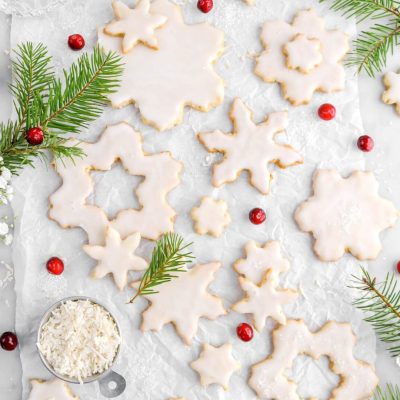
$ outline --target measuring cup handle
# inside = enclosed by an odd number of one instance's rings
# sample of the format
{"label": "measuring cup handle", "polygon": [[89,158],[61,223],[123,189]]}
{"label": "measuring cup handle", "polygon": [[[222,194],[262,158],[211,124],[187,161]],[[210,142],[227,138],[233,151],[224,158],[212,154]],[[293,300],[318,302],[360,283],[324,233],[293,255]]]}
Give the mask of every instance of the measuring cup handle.
{"label": "measuring cup handle", "polygon": [[120,395],[125,391],[126,387],[126,381],[124,377],[117,373],[111,370],[105,377],[101,378],[98,382],[100,391],[103,396],[107,398],[114,398]]}

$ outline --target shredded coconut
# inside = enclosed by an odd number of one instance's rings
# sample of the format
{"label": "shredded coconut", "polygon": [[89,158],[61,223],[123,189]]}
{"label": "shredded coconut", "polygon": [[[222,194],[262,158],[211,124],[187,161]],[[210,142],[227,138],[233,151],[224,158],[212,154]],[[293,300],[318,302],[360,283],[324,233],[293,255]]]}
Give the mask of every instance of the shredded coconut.
{"label": "shredded coconut", "polygon": [[118,329],[114,319],[104,308],[88,300],[68,300],[53,310],[47,322],[43,325],[40,336],[38,346],[41,353],[56,373],[82,382],[86,378],[102,373],[110,368],[116,356],[121,341]]}

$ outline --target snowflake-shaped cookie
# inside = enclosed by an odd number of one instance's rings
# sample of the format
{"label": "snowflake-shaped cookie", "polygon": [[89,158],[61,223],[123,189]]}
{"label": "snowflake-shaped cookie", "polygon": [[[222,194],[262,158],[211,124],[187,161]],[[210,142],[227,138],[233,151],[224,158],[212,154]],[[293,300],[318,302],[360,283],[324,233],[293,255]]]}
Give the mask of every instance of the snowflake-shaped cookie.
{"label": "snowflake-shaped cookie", "polygon": [[323,356],[327,356],[330,361],[332,371],[341,377],[340,383],[333,391],[330,398],[338,400],[362,400],[370,397],[379,382],[372,365],[354,358],[353,351],[356,340],[351,328],[350,324],[333,322],[329,322],[315,333],[311,333],[303,321],[289,320],[286,326],[279,326],[273,333],[273,352],[267,359],[252,367],[249,383],[250,387],[254,389],[260,399],[293,400],[300,400],[300,396],[296,393],[297,385],[285,375],[285,371],[291,368],[296,357],[303,354],[307,355],[316,360]]}
{"label": "snowflake-shaped cookie", "polygon": [[[223,80],[214,72],[213,63],[222,52],[224,47],[224,37],[222,32],[206,23],[187,25],[183,21],[180,7],[166,0],[156,0],[151,4],[150,13],[165,15],[168,21],[162,27],[155,32],[159,50],[155,51],[144,46],[137,46],[127,54],[123,56],[125,66],[121,84],[118,92],[110,96],[113,106],[119,108],[134,102],[139,109],[144,121],[160,130],[168,129],[181,122],[183,115],[184,107],[188,106],[205,112],[218,105],[223,101],[224,89]],[[120,51],[121,39],[109,36],[100,28],[98,33],[99,39],[99,44],[107,50]]]}
{"label": "snowflake-shaped cookie", "polygon": [[387,104],[392,105],[394,104],[396,110],[400,115],[400,73],[388,72],[384,76],[383,81],[386,89],[382,95],[382,101]]}
{"label": "snowflake-shaped cookie", "polygon": [[286,144],[280,144],[275,141],[275,137],[278,133],[282,133],[287,127],[288,119],[286,112],[271,113],[264,123],[257,125],[253,122],[251,112],[240,99],[236,99],[233,104],[230,115],[235,131],[231,134],[226,134],[220,131],[216,131],[208,133],[199,133],[198,138],[208,151],[224,153],[224,160],[213,167],[213,185],[218,187],[225,183],[235,181],[243,170],[249,171],[251,184],[263,194],[269,194],[272,177],[267,164],[273,163],[282,168],[302,163],[302,157],[290,146]]}
{"label": "snowflake-shaped cookie", "polygon": [[31,380],[31,384],[32,388],[28,398],[28,400],[49,400],[53,399],[60,400],[79,400],[79,398],[75,396],[72,391],[66,383],[58,379],[47,381],[38,380],[34,379],[35,380]]}
{"label": "snowflake-shaped cookie", "polygon": [[157,40],[154,34],[156,29],[160,27],[166,22],[167,18],[163,15],[150,13],[150,0],[140,0],[135,8],[131,9],[121,1],[114,1],[113,4],[114,12],[117,18],[117,20],[110,23],[104,28],[104,32],[110,35],[123,37],[122,44],[122,49],[123,53],[127,53],[132,50],[135,45],[140,42],[153,49],[158,49]]}
{"label": "snowflake-shaped cookie", "polygon": [[[169,282],[165,283],[158,288],[158,293],[147,296],[144,296],[151,304],[147,310],[143,312],[143,319],[141,327],[142,331],[160,331],[165,324],[173,323],[179,335],[187,345],[190,345],[193,338],[197,332],[199,319],[203,317],[213,320],[226,313],[221,299],[208,293],[207,289],[210,283],[214,280],[214,276],[217,270],[221,267],[220,263],[216,262],[207,264],[195,266],[185,272],[179,273],[178,277]],[[137,283],[133,283],[133,287],[137,287]]]}
{"label": "snowflake-shaped cookie", "polygon": [[314,250],[322,261],[336,261],[342,257],[346,251],[361,260],[375,259],[380,252],[382,247],[379,235],[381,231],[394,225],[398,217],[398,212],[392,203],[380,197],[378,193],[379,185],[372,172],[355,171],[347,178],[342,178],[336,170],[317,170],[314,175],[313,182],[314,195],[298,207],[295,214],[295,219],[301,230],[305,232],[311,232],[315,239]]}
{"label": "snowflake-shaped cookie", "polygon": [[192,219],[195,221],[195,231],[201,235],[209,234],[215,237],[220,237],[225,229],[231,221],[227,205],[223,200],[216,200],[210,197],[204,197],[199,206],[192,209],[191,214]]}
{"label": "snowflake-shaped cookie", "polygon": [[[85,156],[72,161],[68,160],[57,161],[55,166],[64,183],[50,198],[50,206],[49,217],[55,220],[64,228],[80,227],[88,233],[89,244],[98,245],[104,244],[106,229],[110,224],[124,238],[135,232],[139,232],[142,237],[153,240],[157,239],[164,233],[173,231],[175,212],[167,202],[167,194],[180,183],[179,175],[182,169],[182,165],[171,157],[170,153],[166,152],[148,155],[143,153],[141,142],[141,135],[125,122],[108,127],[97,142],[93,143],[81,142],[72,142],[71,145],[77,145],[82,149]],[[141,205],[141,209],[129,209],[120,211],[115,219],[110,222],[104,211],[98,207],[87,203],[87,198],[93,190],[93,181],[90,175],[90,170],[108,171],[118,159],[130,175],[144,176],[144,180],[136,189],[137,197]]]}
{"label": "snowflake-shaped cookie", "polygon": [[147,268],[148,264],[143,258],[133,255],[140,243],[141,237],[140,233],[135,233],[122,240],[120,234],[114,229],[109,227],[106,233],[105,246],[91,245],[84,245],[83,249],[92,258],[99,261],[97,265],[92,272],[93,279],[100,279],[104,277],[108,274],[112,274],[117,287],[122,291],[126,285],[128,278],[128,271],[141,271]]}
{"label": "snowflake-shaped cookie", "polygon": [[237,260],[234,265],[235,270],[240,274],[245,276],[247,279],[256,284],[260,284],[269,269],[273,275],[278,276],[288,271],[290,266],[289,261],[282,256],[279,241],[272,241],[268,242],[262,247],[253,241],[249,241],[245,247],[246,258]]}
{"label": "snowflake-shaped cookie", "polygon": [[266,22],[262,30],[261,39],[266,49],[258,58],[255,73],[268,83],[280,82],[284,97],[294,105],[306,104],[310,101],[315,91],[332,92],[344,89],[345,81],[345,73],[341,61],[349,49],[348,38],[346,34],[336,30],[326,30],[324,19],[320,18],[313,9],[300,11],[291,24],[279,20]]}
{"label": "snowflake-shaped cookie", "polygon": [[219,347],[214,347],[204,342],[203,349],[198,359],[190,364],[192,369],[194,369],[200,376],[202,386],[208,386],[212,384],[217,384],[222,386],[226,390],[228,391],[229,381],[233,373],[237,371],[241,368],[240,363],[236,361],[232,354],[232,344],[227,343]]}
{"label": "snowflake-shaped cookie", "polygon": [[244,277],[239,277],[239,282],[244,292],[246,292],[246,297],[232,307],[234,311],[245,314],[252,314],[255,328],[260,332],[264,329],[267,317],[271,317],[280,324],[286,324],[286,317],[283,311],[283,306],[294,301],[298,296],[296,291],[289,289],[278,289],[279,283],[278,277],[273,274],[271,270],[268,270],[259,286]]}

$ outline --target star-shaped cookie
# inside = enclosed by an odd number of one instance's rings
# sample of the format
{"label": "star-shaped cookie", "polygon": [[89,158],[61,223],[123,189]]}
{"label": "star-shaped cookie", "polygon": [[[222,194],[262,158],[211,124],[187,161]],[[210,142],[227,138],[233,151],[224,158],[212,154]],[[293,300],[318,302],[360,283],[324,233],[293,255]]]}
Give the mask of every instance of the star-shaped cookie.
{"label": "star-shaped cookie", "polygon": [[[210,283],[214,280],[214,276],[216,272],[222,265],[218,262],[195,266],[185,272],[179,273],[178,277],[169,282],[165,283],[158,288],[158,293],[147,296],[143,296],[152,304],[142,314],[143,319],[141,327],[142,331],[160,331],[165,324],[173,323],[179,335],[187,345],[190,345],[192,340],[196,333],[198,328],[199,318],[204,317],[213,320],[226,313],[221,299],[208,293],[207,289]],[[132,286],[137,288],[138,284],[133,282]]]}
{"label": "star-shaped cookie", "polygon": [[49,381],[44,381],[35,379],[31,380],[31,384],[32,388],[28,398],[28,400],[53,400],[51,399],[60,400],[79,400],[79,398],[75,396],[72,391],[66,383],[58,379],[56,379]]}
{"label": "star-shaped cookie", "polygon": [[322,261],[338,261],[347,251],[360,260],[375,259],[380,253],[382,246],[379,236],[380,232],[394,225],[400,214],[391,202],[379,196],[379,185],[373,173],[369,172],[355,171],[349,177],[344,178],[335,170],[316,170],[313,179],[313,186],[314,194],[297,208],[295,215],[295,220],[302,231],[312,233],[315,239],[314,251]]}
{"label": "star-shaped cookie", "polygon": [[204,343],[202,352],[199,358],[190,364],[192,369],[193,369],[199,373],[202,386],[207,386],[213,384],[221,385],[226,390],[228,390],[229,381],[233,373],[237,371],[241,368],[240,363],[235,360],[232,355],[232,344],[227,343],[219,347],[214,347],[206,343]]}
{"label": "star-shaped cookie", "polygon": [[102,278],[108,274],[112,274],[117,287],[122,291],[126,285],[128,278],[128,270],[140,271],[146,269],[148,264],[143,258],[133,255],[140,243],[141,237],[140,233],[135,233],[122,240],[120,234],[114,229],[109,227],[106,234],[106,241],[105,246],[89,245],[84,245],[83,248],[88,255],[99,262],[92,272],[92,277],[96,279]]}
{"label": "star-shaped cookie", "polygon": [[394,104],[396,110],[399,115],[400,113],[400,73],[396,73],[391,71],[384,74],[383,81],[385,86],[385,90],[382,96],[382,101],[387,104],[392,105]]}
{"label": "star-shaped cookie", "polygon": [[249,280],[256,284],[260,284],[265,275],[266,271],[270,270],[273,275],[277,276],[288,271],[290,266],[289,261],[282,256],[279,241],[269,241],[262,247],[253,241],[249,241],[245,246],[245,250],[246,258],[237,260],[234,265],[235,270]]}
{"label": "star-shaped cookie", "polygon": [[277,289],[279,283],[278,278],[272,275],[271,270],[266,272],[266,273],[262,282],[258,285],[255,284],[243,277],[239,277],[239,281],[242,288],[246,293],[246,297],[232,307],[232,309],[240,313],[253,315],[254,323],[256,329],[261,332],[265,325],[266,320],[269,316],[282,325],[286,323],[286,317],[282,308],[283,306],[292,302],[298,297],[297,292],[291,289]]}
{"label": "star-shaped cookie", "polygon": [[160,14],[150,13],[150,0],[140,0],[136,7],[132,9],[127,6],[121,1],[113,1],[113,7],[117,20],[110,23],[104,28],[104,32],[113,36],[123,36],[122,47],[123,53],[127,53],[132,50],[135,45],[140,42],[149,47],[154,49],[158,48],[157,44],[158,44],[156,36],[154,34],[155,30],[163,25],[167,21],[167,17]]}
{"label": "star-shaped cookie", "polygon": [[215,237],[220,237],[225,229],[231,221],[227,205],[223,200],[216,200],[210,197],[203,197],[199,206],[192,209],[191,214],[192,219],[195,221],[195,231],[201,235],[209,234]]}
{"label": "star-shaped cookie", "polygon": [[198,138],[208,151],[224,153],[224,160],[213,167],[213,185],[218,187],[226,183],[235,181],[242,171],[249,171],[251,184],[263,194],[268,194],[272,177],[268,167],[271,162],[282,168],[302,163],[302,158],[297,151],[287,144],[280,144],[275,141],[275,136],[286,129],[288,121],[287,112],[278,112],[270,114],[265,122],[257,125],[253,122],[251,112],[240,99],[236,99],[233,104],[230,115],[234,128],[233,134],[226,134],[220,131],[216,131],[208,133],[199,133]]}

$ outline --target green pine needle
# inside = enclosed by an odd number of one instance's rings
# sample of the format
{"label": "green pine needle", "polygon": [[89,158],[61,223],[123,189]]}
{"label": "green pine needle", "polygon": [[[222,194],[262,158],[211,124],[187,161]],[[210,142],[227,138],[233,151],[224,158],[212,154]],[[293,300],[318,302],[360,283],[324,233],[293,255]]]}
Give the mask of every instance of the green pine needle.
{"label": "green pine needle", "polygon": [[[21,45],[16,49],[12,65],[14,81],[10,88],[13,95],[17,121],[9,121],[5,123],[0,123],[0,155],[4,160],[4,166],[14,174],[18,173],[20,169],[27,165],[32,166],[35,158],[47,159],[46,155],[49,151],[55,158],[73,158],[82,156],[82,151],[76,146],[71,147],[66,145],[65,135],[77,133],[91,122],[100,116],[105,105],[109,103],[108,96],[116,91],[119,85],[123,69],[121,57],[112,52],[106,53],[97,46],[91,54],[84,53],[68,70],[64,70],[64,76],[62,80],[55,76],[51,63],[51,59],[45,46],[41,44],[35,45],[29,42]],[[32,127],[39,127],[44,131],[45,139],[41,145],[33,146],[28,144],[25,137],[27,130]]]}
{"label": "green pine needle", "polygon": [[374,395],[373,400],[400,400],[400,388],[396,385],[392,385],[388,384],[384,390],[380,387],[377,388]]}
{"label": "green pine needle", "polygon": [[[353,48],[348,57],[346,63],[349,66],[356,66],[359,72],[364,71],[373,78],[377,73],[382,71],[386,65],[388,54],[393,54],[395,47],[400,43],[400,1],[394,0],[332,0],[332,9],[342,13],[345,17],[350,18],[355,17],[359,23],[369,19],[372,21],[382,20],[382,23],[374,22],[368,29],[361,32],[358,37],[353,43]],[[329,0],[320,0],[320,2],[325,2]]]}
{"label": "green pine needle", "polygon": [[138,297],[142,295],[149,295],[157,293],[155,287],[172,280],[172,279],[177,277],[177,273],[184,272],[186,271],[185,266],[194,258],[191,252],[187,250],[191,244],[184,244],[183,238],[179,235],[175,233],[167,233],[157,242],[152,254],[152,257],[148,268],[144,274],[138,287],[136,295],[130,300],[130,304]]}
{"label": "green pine needle", "polygon": [[386,279],[381,283],[376,283],[376,278],[372,278],[364,268],[361,268],[362,276],[360,277],[353,276],[353,280],[350,288],[356,289],[360,291],[360,297],[354,301],[354,305],[361,310],[367,313],[365,320],[370,323],[375,330],[380,340],[388,344],[391,355],[394,357],[400,356],[400,288],[394,274],[387,274]]}

